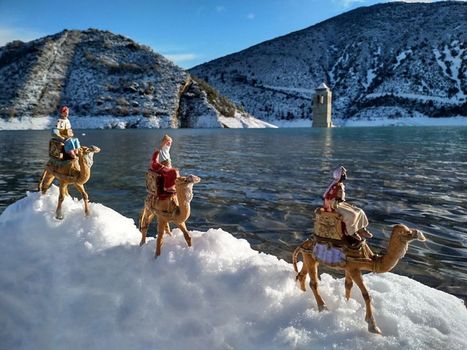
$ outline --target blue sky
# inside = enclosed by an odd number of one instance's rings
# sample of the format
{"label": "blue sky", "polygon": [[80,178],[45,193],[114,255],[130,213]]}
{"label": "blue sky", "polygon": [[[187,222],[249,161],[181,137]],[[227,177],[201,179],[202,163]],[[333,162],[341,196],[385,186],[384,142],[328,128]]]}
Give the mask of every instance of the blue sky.
{"label": "blue sky", "polygon": [[16,39],[27,41],[59,32],[65,29],[77,29],[98,28],[126,36],[142,44],[148,45],[155,51],[167,57],[182,67],[190,68],[196,65],[246,48],[259,43],[312,25],[326,19],[360,6],[366,6],[389,1],[365,0],[184,0],[73,0],[0,0],[0,46]]}

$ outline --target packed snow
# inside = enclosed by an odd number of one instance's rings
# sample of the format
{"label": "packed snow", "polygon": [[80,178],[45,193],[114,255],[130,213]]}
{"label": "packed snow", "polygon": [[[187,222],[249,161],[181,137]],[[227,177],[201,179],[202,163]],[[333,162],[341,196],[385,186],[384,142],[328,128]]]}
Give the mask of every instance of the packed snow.
{"label": "packed snow", "polygon": [[91,215],[85,218],[82,202],[69,197],[64,200],[65,219],[60,221],[53,218],[59,190],[54,185],[45,196],[33,192],[8,207],[0,216],[0,329],[1,349],[14,349],[212,349],[463,349],[467,348],[466,336],[467,312],[461,300],[451,295],[428,287],[409,278],[390,273],[364,275],[373,299],[376,320],[383,332],[382,336],[369,333],[364,320],[364,301],[356,288],[350,301],[345,301],[343,279],[321,274],[320,290],[330,309],[319,314],[310,291],[303,293],[296,287],[292,265],[271,255],[254,251],[245,240],[236,238],[221,229],[211,229],[206,232],[192,231],[194,247],[187,247],[180,230],[174,229],[171,237],[167,237],[160,258],[154,259],[154,240],[139,248],[140,233],[132,220],[101,204],[90,203]]}

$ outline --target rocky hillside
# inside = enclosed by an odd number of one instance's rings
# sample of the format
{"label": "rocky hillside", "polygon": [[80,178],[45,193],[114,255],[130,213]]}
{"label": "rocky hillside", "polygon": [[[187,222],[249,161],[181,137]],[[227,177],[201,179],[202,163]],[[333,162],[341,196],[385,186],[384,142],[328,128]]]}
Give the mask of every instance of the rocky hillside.
{"label": "rocky hillside", "polygon": [[195,67],[189,72],[203,79],[254,115],[265,120],[311,118],[311,97],[315,89],[324,81],[333,91],[333,115],[337,124],[344,123],[348,119],[412,116],[422,115],[432,117],[467,116],[467,2],[414,3],[394,2],[359,8],[330,19],[308,28],[257,45],[240,52]]}
{"label": "rocky hillside", "polygon": [[219,127],[236,125],[249,126],[249,121],[254,124],[258,122],[247,113],[237,107],[227,99],[218,95],[214,89],[205,83],[196,81],[184,70],[150,49],[122,36],[108,32],[91,29],[86,31],[67,31],[26,43],[15,41],[8,44],[0,49],[0,118],[11,120],[24,117],[56,116],[59,106],[65,104],[69,106],[73,117],[79,116],[122,117],[117,120],[128,120],[122,127]]}

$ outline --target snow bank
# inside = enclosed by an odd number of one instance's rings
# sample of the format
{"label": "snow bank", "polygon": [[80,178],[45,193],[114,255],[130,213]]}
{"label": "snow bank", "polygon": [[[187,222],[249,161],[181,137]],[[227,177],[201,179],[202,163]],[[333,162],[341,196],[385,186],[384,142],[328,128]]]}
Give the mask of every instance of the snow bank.
{"label": "snow bank", "polygon": [[[432,118],[421,115],[413,117],[390,118],[381,116],[375,117],[375,113],[362,113],[362,117],[344,120],[338,119],[332,120],[336,125],[345,127],[354,126],[467,126],[467,117],[462,116],[443,118]],[[99,117],[72,117],[71,122],[74,129],[115,129],[138,128],[170,128],[170,119],[152,118],[147,118],[139,116],[124,117],[103,116]],[[201,116],[197,124],[198,128],[220,128],[222,124],[230,128],[303,128],[312,127],[312,121],[308,119],[284,120],[272,120],[267,122],[251,117],[246,117],[238,113],[233,118],[229,118],[222,116],[215,118],[211,116]],[[38,130],[51,129],[56,121],[56,118],[48,117],[25,117],[21,118],[14,118],[7,120],[0,118],[0,130]],[[408,112],[402,109],[403,115]],[[394,112],[393,107],[390,112]]]}
{"label": "snow bank", "polygon": [[[387,126],[467,126],[467,117],[462,116],[442,118],[432,118],[418,114],[417,116],[411,117],[392,118],[386,117],[379,117],[352,119],[345,120],[340,126],[349,127],[359,127],[366,126],[364,127]],[[338,124],[340,121],[336,121]]]}
{"label": "snow bank", "polygon": [[[166,118],[135,116],[122,117],[106,116],[73,117],[73,115],[70,120],[74,129],[115,129],[138,128],[169,128],[171,124],[171,118]],[[212,128],[221,127],[221,123],[231,128],[273,128],[276,126],[252,117],[247,117],[237,112],[234,117],[229,118],[219,115],[218,118],[213,118],[205,123],[201,122],[197,124],[200,127]],[[40,130],[52,128],[58,118],[50,117],[23,117],[21,118],[11,118],[7,120],[0,118],[0,130]]]}
{"label": "snow bank", "polygon": [[137,245],[140,237],[133,221],[100,204],[91,203],[91,215],[84,218],[82,202],[69,198],[64,201],[65,220],[60,221],[53,219],[58,192],[54,186],[46,196],[32,193],[7,208],[0,217],[0,342],[3,349],[301,349],[329,349],[334,348],[357,349],[466,349],[467,345],[465,335],[467,312],[461,300],[448,294],[425,286],[411,279],[388,273],[380,275],[371,274],[365,276],[373,298],[376,319],[385,335],[368,334],[364,320],[364,304],[360,293],[355,290],[352,300],[345,302],[343,281],[323,273],[320,288],[330,310],[319,314],[310,291],[303,293],[295,285],[292,266],[276,257],[254,251],[245,240],[239,239],[220,229],[211,229],[207,232],[193,231],[193,248],[188,248],[179,229],[173,230],[173,237],[168,237],[160,258],[153,259],[154,239],[141,248]]}
{"label": "snow bank", "polygon": [[219,116],[219,121],[224,125],[230,128],[276,128],[276,126],[274,125],[253,117],[243,115],[240,113],[236,112],[234,117],[229,117]]}
{"label": "snow bank", "polygon": [[274,120],[270,122],[280,128],[307,128],[312,127],[312,120],[310,119],[298,119],[294,120]]}

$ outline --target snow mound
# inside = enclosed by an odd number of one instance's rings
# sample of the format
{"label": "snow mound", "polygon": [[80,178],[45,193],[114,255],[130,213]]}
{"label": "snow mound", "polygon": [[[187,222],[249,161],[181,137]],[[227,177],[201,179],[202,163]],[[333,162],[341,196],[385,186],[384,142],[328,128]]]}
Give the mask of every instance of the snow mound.
{"label": "snow mound", "polygon": [[293,268],[290,264],[273,256],[254,251],[245,240],[236,238],[221,229],[211,229],[206,232],[193,231],[193,248],[187,248],[181,232],[177,229],[167,238],[161,255],[156,261],[153,256],[154,240],[142,247],[138,246],[140,235],[133,221],[100,204],[90,203],[91,215],[85,218],[82,202],[68,197],[64,202],[64,221],[53,219],[59,190],[53,186],[45,196],[33,192],[7,208],[0,217],[0,343],[4,349],[222,349],[316,349],[335,348],[358,349],[466,349],[465,331],[467,324],[467,312],[461,300],[448,294],[428,287],[408,278],[389,273],[380,275],[371,274],[364,276],[373,298],[376,319],[384,335],[368,334],[364,320],[364,302],[357,288],[351,301],[345,301],[343,280],[323,273],[320,290],[330,310],[319,313],[310,291],[303,293],[295,285]]}

